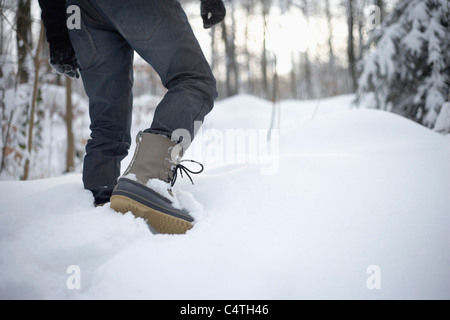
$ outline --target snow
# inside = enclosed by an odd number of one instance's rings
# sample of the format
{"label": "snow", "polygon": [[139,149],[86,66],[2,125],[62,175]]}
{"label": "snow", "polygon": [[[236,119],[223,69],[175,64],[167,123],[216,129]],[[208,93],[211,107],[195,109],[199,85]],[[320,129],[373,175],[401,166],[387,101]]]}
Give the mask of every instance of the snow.
{"label": "snow", "polygon": [[[271,144],[266,141],[272,109],[272,103],[250,96],[242,95],[218,102],[185,156],[206,164],[204,173],[193,176],[195,186],[187,179],[179,179],[174,188],[178,203],[191,211],[196,220],[194,228],[185,235],[156,235],[151,233],[142,219],[114,212],[108,205],[94,208],[92,195],[82,188],[81,174],[69,174],[42,180],[0,182],[0,299],[41,299],[450,299],[450,139],[404,118],[384,111],[351,108],[352,95],[316,101],[282,101],[279,106],[279,129],[273,132]],[[227,154],[255,152],[252,156],[240,157]],[[132,149],[123,164],[125,169],[133,153]]]}
{"label": "snow", "polygon": [[435,131],[443,133],[450,133],[450,102],[446,102],[442,107],[437,119],[436,124],[434,128]]}

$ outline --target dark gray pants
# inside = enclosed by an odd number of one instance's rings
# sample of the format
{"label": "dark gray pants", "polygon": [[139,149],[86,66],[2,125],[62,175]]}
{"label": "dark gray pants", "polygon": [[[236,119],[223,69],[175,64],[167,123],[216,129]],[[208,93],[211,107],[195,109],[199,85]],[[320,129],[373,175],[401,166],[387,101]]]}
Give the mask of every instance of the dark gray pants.
{"label": "dark gray pants", "polygon": [[87,142],[83,171],[83,180],[85,188],[92,191],[97,202],[107,202],[120,174],[120,162],[127,155],[131,140],[130,133],[132,108],[133,56],[135,51],[156,70],[168,92],[157,107],[152,124],[145,131],[170,136],[175,129],[186,129],[194,138],[194,121],[202,121],[212,108],[214,100],[217,96],[216,81],[196,39],[186,16],[178,1],[173,0],[68,0],[68,5],[77,5],[81,10],[82,21],[80,29],[70,30],[70,36],[80,64],[80,71],[85,89],[89,99],[89,109],[91,121],[91,139]]}

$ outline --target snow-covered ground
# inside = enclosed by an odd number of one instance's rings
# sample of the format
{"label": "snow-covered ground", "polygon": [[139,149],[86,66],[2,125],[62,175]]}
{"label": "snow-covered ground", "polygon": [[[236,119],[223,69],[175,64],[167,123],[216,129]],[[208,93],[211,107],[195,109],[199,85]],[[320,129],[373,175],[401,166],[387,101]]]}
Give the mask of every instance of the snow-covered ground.
{"label": "snow-covered ground", "polygon": [[[218,102],[197,136],[186,157],[202,161],[206,166],[205,173],[193,177],[195,185],[191,185],[188,179],[180,179],[175,186],[178,202],[191,211],[196,219],[194,228],[185,235],[153,235],[142,220],[115,212],[108,206],[94,208],[92,196],[82,188],[81,174],[70,174],[40,181],[0,181],[0,298],[77,299],[431,299],[450,299],[450,139],[391,113],[350,107],[352,95],[311,102],[283,101],[279,106],[279,116],[271,133],[271,144],[267,143],[272,110],[272,103],[250,96],[242,95]],[[128,165],[132,150],[122,166]],[[134,134],[143,127],[134,126]]]}

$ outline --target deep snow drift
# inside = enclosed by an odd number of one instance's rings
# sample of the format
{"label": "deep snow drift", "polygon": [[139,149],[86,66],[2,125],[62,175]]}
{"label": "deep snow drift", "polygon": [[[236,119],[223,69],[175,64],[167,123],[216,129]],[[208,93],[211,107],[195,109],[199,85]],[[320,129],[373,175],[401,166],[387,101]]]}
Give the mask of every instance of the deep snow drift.
{"label": "deep snow drift", "polygon": [[[208,118],[186,156],[203,162],[206,166],[205,173],[193,177],[195,185],[191,185],[188,179],[180,179],[175,186],[178,203],[190,210],[196,219],[195,227],[185,235],[152,235],[143,220],[115,212],[107,206],[94,208],[91,195],[83,189],[79,173],[49,179],[24,182],[0,181],[0,298],[77,299],[113,298],[140,299],[450,299],[450,139],[390,113],[350,107],[351,95],[310,102],[285,101],[280,104],[279,130],[272,131],[270,146],[266,140],[272,112],[271,103],[249,96],[238,96],[219,102]],[[124,169],[130,160],[131,154],[123,163]]]}

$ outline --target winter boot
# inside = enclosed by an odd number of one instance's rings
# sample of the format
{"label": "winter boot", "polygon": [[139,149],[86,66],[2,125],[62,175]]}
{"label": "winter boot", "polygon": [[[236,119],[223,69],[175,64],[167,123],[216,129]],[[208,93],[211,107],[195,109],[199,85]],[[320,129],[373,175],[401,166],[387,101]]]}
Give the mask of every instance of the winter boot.
{"label": "winter boot", "polygon": [[[111,208],[119,212],[125,213],[130,211],[137,217],[142,217],[150,226],[155,231],[159,233],[176,234],[183,234],[192,228],[192,223],[194,220],[187,211],[175,208],[172,204],[169,193],[165,190],[160,191],[161,182],[170,183],[172,187],[177,175],[177,170],[180,169],[186,173],[186,168],[180,164],[182,155],[182,149],[177,143],[172,141],[167,137],[151,133],[144,133],[140,132],[137,137],[135,153],[129,166],[122,176],[120,177],[111,197]],[[155,188],[155,182],[159,183],[159,187]],[[165,188],[169,186],[162,183]],[[194,172],[187,170],[192,173],[198,173],[202,172]],[[155,191],[157,188],[159,192]]]}

